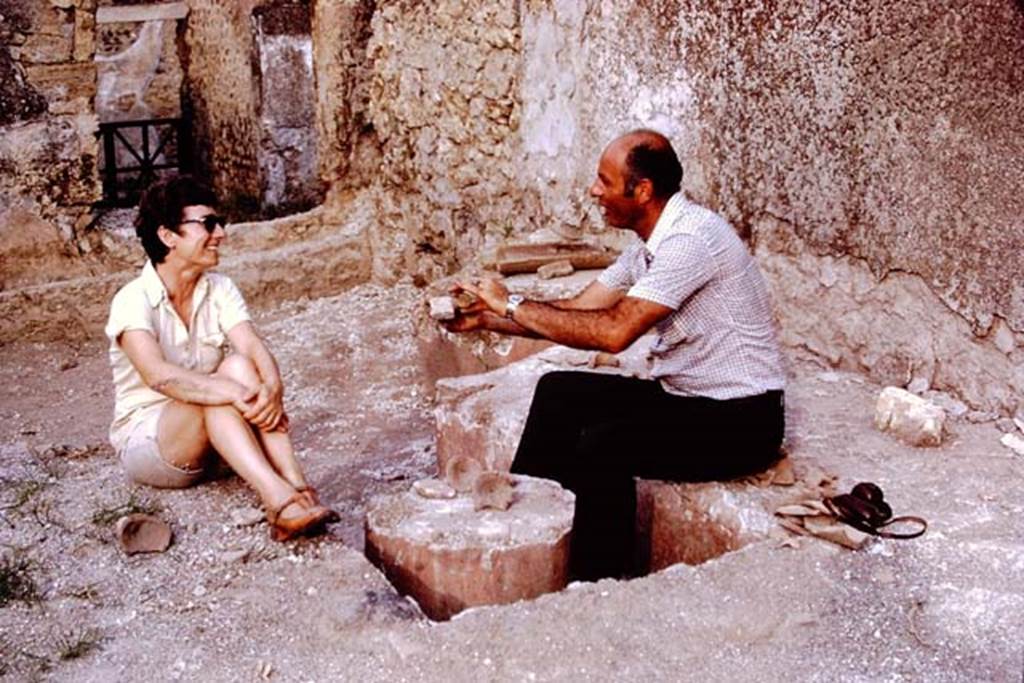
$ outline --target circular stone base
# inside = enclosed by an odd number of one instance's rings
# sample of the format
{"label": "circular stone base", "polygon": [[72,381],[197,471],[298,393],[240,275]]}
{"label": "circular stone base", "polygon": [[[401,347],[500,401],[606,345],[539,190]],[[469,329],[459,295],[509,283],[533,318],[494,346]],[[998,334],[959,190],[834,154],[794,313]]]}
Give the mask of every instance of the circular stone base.
{"label": "circular stone base", "polygon": [[424,498],[411,490],[402,494],[376,497],[369,504],[366,520],[366,555],[402,593],[413,597],[431,619],[446,619],[470,606],[509,603],[564,589],[568,579],[569,542],[574,510],[574,495],[551,481],[513,474],[515,482],[513,504],[506,510],[474,510],[472,495],[463,494],[451,499]]}

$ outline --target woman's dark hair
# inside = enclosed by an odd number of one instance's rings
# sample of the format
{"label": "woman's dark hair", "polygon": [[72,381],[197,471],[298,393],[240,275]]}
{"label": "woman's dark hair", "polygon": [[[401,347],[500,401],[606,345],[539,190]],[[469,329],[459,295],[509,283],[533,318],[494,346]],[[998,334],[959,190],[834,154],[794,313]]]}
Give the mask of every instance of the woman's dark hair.
{"label": "woman's dark hair", "polygon": [[652,182],[654,197],[665,199],[679,191],[683,174],[680,162],[669,140],[661,134],[649,129],[639,129],[626,135],[634,143],[627,154],[625,162],[625,188],[626,196],[631,196],[636,185],[645,178]]}
{"label": "woman's dark hair", "polygon": [[135,224],[136,233],[139,238],[146,253],[154,265],[163,262],[169,250],[157,234],[159,227],[163,226],[172,231],[178,232],[185,207],[196,205],[217,206],[217,200],[213,191],[190,175],[180,175],[156,182],[147,189],[141,198]]}

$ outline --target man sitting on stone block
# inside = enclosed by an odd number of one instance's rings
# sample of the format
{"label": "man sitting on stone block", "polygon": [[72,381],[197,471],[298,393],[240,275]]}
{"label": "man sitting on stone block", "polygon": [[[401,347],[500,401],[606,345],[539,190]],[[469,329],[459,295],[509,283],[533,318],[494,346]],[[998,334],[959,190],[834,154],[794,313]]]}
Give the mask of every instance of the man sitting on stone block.
{"label": "man sitting on stone block", "polygon": [[763,470],[778,458],[784,429],[783,393],[784,373],[773,327],[771,303],[759,268],[728,222],[713,212],[688,201],[679,190],[683,171],[669,140],[652,130],[635,130],[613,141],[602,154],[590,193],[598,202],[609,225],[635,232],[640,238],[578,296],[562,301],[540,302],[513,295],[496,279],[459,283],[457,288],[477,296],[477,302],[445,325],[452,331],[487,330],[546,339],[571,347],[619,352],[652,329],[657,336],[651,350],[652,380],[590,372],[555,372],[545,375],[538,384],[511,472],[557,480],[577,495],[572,552],[572,571],[581,580],[630,574],[636,502],[634,477],[680,481],[702,481],[734,478]]}

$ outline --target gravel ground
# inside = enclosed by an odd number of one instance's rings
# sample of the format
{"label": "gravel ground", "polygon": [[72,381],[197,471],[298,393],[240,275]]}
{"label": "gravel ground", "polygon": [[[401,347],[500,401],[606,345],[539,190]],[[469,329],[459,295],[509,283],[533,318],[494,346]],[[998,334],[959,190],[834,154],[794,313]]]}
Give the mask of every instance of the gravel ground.
{"label": "gravel ground", "polygon": [[[103,343],[10,344],[0,348],[0,595],[0,675],[11,680],[388,680],[992,680],[1019,681],[1024,670],[1024,533],[1019,521],[1024,510],[1024,460],[1001,446],[994,424],[955,422],[948,442],[938,449],[910,449],[875,431],[870,420],[877,388],[858,377],[794,358],[788,402],[791,450],[798,469],[810,463],[836,473],[846,486],[866,478],[880,483],[899,512],[925,515],[933,526],[916,542],[879,541],[857,554],[808,538],[788,547],[762,542],[697,567],[678,566],[632,582],[583,583],[528,603],[470,610],[445,623],[431,623],[393,589],[361,554],[363,513],[369,496],[403,489],[434,470],[431,363],[423,358],[422,291],[405,285],[388,288],[365,285],[334,298],[295,302],[263,314],[258,322],[284,369],[297,446],[311,478],[343,518],[322,538],[283,544],[270,542],[253,494],[235,478],[223,478],[186,491],[153,490],[127,484],[105,439],[113,404]],[[153,511],[173,525],[175,542],[164,554],[125,557],[112,542],[112,520],[135,508]]]}

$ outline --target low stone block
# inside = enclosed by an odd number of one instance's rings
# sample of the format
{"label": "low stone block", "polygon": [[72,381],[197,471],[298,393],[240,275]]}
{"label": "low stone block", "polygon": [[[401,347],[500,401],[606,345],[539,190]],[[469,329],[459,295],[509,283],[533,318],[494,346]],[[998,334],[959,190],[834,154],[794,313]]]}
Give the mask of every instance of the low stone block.
{"label": "low stone block", "polygon": [[637,480],[637,550],[636,565],[641,572],[654,572],[678,563],[697,565],[778,533],[773,509],[797,495],[792,488],[761,487],[745,480],[725,482],[678,483],[649,480]]}
{"label": "low stone block", "polygon": [[569,543],[575,496],[551,481],[515,475],[514,499],[508,509],[475,511],[472,497],[464,494],[450,500],[425,498],[412,491],[373,498],[369,505],[365,525],[367,557],[380,568],[401,593],[411,596],[431,619],[443,620],[471,606],[512,603],[563,589],[568,581]]}
{"label": "low stone block", "polygon": [[905,390],[895,387],[886,387],[881,393],[876,404],[875,425],[880,430],[889,432],[904,442],[914,446],[936,446],[941,443],[946,415],[945,411],[940,407]]}
{"label": "low stone block", "polygon": [[618,356],[620,365],[612,366],[606,357],[601,364],[590,364],[596,353],[560,347],[552,347],[533,356],[488,373],[440,380],[436,383],[436,400],[435,415],[437,435],[439,471],[445,472],[449,462],[459,456],[479,461],[485,470],[505,472],[509,470],[518,444],[537,382],[545,373],[561,370],[575,370],[643,376],[647,373],[645,358],[650,339],[645,338]]}

